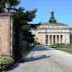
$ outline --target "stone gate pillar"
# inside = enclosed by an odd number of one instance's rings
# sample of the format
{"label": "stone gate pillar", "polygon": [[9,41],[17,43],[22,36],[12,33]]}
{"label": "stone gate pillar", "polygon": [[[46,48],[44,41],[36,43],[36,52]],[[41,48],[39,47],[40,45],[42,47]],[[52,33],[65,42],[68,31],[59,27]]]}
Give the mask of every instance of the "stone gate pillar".
{"label": "stone gate pillar", "polygon": [[0,54],[2,54],[11,55],[12,51],[12,27],[11,29],[12,25],[12,18],[10,13],[0,13]]}

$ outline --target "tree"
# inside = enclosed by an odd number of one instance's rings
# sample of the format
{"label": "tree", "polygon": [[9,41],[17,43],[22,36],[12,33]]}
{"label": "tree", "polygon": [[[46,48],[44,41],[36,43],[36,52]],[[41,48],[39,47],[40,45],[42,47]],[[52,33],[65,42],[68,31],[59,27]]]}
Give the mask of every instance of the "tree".
{"label": "tree", "polygon": [[0,0],[0,13],[3,12],[4,12],[5,7],[5,3],[9,3],[10,4],[10,8],[14,7],[12,6],[16,6],[21,2],[18,0]]}
{"label": "tree", "polygon": [[[29,49],[29,43],[31,43],[34,42],[34,38],[33,38],[33,35],[29,31],[30,30],[30,25],[29,22],[31,22],[33,20],[33,18],[35,18],[36,9],[31,11],[27,11],[24,8],[21,7],[15,10],[15,11],[13,12],[13,20],[14,22],[13,22],[13,26],[14,26],[14,32],[15,34],[14,34],[14,40],[15,42],[14,42],[14,51],[17,51],[17,52],[15,52],[16,54],[15,55],[17,57],[17,59],[19,59],[18,57],[22,57],[18,55],[22,55],[20,54],[21,53],[21,47],[20,47],[20,34],[23,35],[24,38],[23,38],[25,41],[27,41],[27,43],[28,45],[27,46],[28,46],[28,48],[27,49]],[[22,33],[22,34],[21,33]]]}
{"label": "tree", "polygon": [[[14,12],[14,17],[13,18],[14,18],[14,29],[15,29],[16,34],[17,34],[17,30],[18,30],[18,34],[19,34],[20,31],[19,30],[23,30],[23,31],[25,35],[24,35],[24,38],[26,36],[26,38],[25,39],[27,40],[27,36],[29,37],[29,33],[28,33],[30,29],[30,24],[28,22],[32,21],[33,18],[35,18],[35,13],[36,13],[36,10],[32,10],[32,11],[27,11],[21,7],[19,9],[16,10],[16,12]],[[18,44],[17,44],[17,47],[19,43],[18,43],[18,41],[17,41]],[[19,38],[17,40],[18,40]],[[19,29],[19,30],[18,29]],[[28,34],[28,35],[27,34]],[[16,35],[15,36],[16,36]],[[18,36],[18,35],[17,35]],[[17,37],[16,38],[17,38]],[[15,43],[16,43],[16,42]]]}
{"label": "tree", "polygon": [[40,23],[36,24],[30,24],[30,28],[37,29],[38,26],[42,24]]}

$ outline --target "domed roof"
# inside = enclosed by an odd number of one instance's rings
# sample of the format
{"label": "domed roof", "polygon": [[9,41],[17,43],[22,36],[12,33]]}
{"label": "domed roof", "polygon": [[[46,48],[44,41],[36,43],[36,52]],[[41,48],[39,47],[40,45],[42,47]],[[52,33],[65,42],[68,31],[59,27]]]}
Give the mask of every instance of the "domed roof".
{"label": "domed roof", "polygon": [[41,25],[53,26],[69,26],[67,24],[59,23],[51,23],[53,24],[49,23],[41,23]]}
{"label": "domed roof", "polygon": [[57,21],[54,16],[54,12],[51,12],[51,16],[48,22],[49,23],[42,23],[42,25],[53,26],[69,26],[67,24],[59,23]]}

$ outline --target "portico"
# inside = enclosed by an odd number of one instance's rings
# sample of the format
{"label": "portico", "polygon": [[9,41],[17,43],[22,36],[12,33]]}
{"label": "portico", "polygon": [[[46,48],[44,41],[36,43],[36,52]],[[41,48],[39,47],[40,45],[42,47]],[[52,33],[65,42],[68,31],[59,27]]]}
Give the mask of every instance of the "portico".
{"label": "portico", "polygon": [[46,44],[48,45],[60,43],[63,43],[63,35],[46,35]]}

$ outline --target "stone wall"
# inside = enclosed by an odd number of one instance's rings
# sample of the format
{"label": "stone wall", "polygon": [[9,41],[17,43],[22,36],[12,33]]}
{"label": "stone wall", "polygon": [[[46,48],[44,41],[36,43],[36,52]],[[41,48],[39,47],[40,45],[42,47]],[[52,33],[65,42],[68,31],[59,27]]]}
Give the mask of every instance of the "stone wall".
{"label": "stone wall", "polygon": [[11,36],[10,25],[10,14],[8,13],[1,13],[0,16],[0,54],[5,54],[10,55],[10,45],[11,41],[10,34]]}

